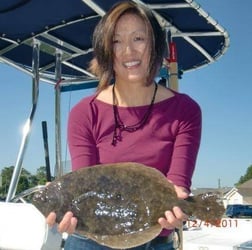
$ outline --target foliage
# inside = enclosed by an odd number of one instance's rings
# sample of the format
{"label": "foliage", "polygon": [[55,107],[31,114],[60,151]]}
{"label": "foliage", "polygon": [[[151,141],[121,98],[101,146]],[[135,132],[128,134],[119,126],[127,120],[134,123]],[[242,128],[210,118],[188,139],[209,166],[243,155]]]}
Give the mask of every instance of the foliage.
{"label": "foliage", "polygon": [[[16,194],[18,194],[30,188],[34,187],[38,185],[44,185],[46,182],[46,167],[42,166],[37,169],[37,170],[35,175],[33,175],[25,169],[23,168],[21,172],[21,173],[17,187]],[[2,171],[0,176],[1,180],[0,181],[0,200],[6,197],[10,184],[12,176],[14,170],[14,166],[9,166],[11,167],[5,167]]]}
{"label": "foliage", "polygon": [[246,173],[244,174],[246,175],[241,176],[237,184],[236,182],[236,185],[239,185],[251,179],[252,179],[252,165],[250,165],[247,169]]}
{"label": "foliage", "polygon": [[38,180],[37,185],[43,185],[47,182],[46,177],[46,168],[45,166],[41,166],[41,167],[37,169],[36,176],[37,182]]}

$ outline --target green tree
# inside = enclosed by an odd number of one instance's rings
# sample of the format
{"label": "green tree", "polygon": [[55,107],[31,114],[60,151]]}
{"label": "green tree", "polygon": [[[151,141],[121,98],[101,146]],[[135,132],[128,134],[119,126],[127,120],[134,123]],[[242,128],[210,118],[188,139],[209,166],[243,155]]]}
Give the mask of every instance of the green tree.
{"label": "green tree", "polygon": [[241,176],[238,182],[238,183],[235,184],[238,185],[239,185],[251,179],[252,179],[252,165],[250,165],[247,169],[245,175]]}
{"label": "green tree", "polygon": [[12,174],[14,169],[14,166],[9,166],[11,167],[7,167],[3,168],[2,173],[1,171],[2,186],[0,188],[0,193],[1,197],[6,197],[6,195],[8,191],[11,179]]}
{"label": "green tree", "polygon": [[25,190],[29,188],[29,182],[28,178],[24,175],[21,175],[19,179],[19,182],[18,183],[16,192],[17,194],[20,193]]}
{"label": "green tree", "polygon": [[[11,167],[6,167],[2,170],[1,174],[2,178],[2,187],[0,187],[0,193],[2,197],[6,197],[10,184],[12,176],[14,170],[14,166],[9,166]],[[17,187],[16,193],[19,193],[27,189],[31,186],[30,183],[31,174],[26,170],[24,169],[22,169],[21,173]]]}
{"label": "green tree", "polygon": [[[30,188],[34,187],[38,185],[44,185],[46,182],[46,169],[43,165],[37,169],[37,171],[35,175],[33,175],[25,169],[23,167],[21,173],[17,187],[16,194],[18,194]],[[14,166],[9,166],[11,167],[6,167],[2,170],[1,175],[1,180],[0,193],[0,197],[5,198],[6,198],[7,193],[9,188],[12,176],[14,170]]]}
{"label": "green tree", "polygon": [[47,182],[46,175],[46,167],[44,166],[42,166],[38,168],[36,172],[36,177],[38,181],[37,184],[39,185],[43,185]]}

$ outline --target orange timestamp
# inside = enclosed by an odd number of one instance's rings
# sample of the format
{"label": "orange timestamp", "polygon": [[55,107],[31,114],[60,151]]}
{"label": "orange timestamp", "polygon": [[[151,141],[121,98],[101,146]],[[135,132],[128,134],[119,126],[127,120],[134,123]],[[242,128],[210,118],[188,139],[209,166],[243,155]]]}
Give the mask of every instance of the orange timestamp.
{"label": "orange timestamp", "polygon": [[237,228],[238,226],[238,221],[237,219],[233,219],[223,218],[221,219],[217,219],[213,221],[214,220],[208,221],[210,220],[188,220],[186,223],[186,225],[188,228],[193,227],[191,228],[206,227],[214,227],[229,228],[233,227]]}

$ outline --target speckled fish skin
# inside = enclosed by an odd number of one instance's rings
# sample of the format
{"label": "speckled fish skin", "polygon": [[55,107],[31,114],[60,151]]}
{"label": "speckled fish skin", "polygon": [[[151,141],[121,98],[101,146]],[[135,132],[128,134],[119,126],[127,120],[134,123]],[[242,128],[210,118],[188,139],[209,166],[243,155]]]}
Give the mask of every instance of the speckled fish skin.
{"label": "speckled fish skin", "polygon": [[183,200],[178,200],[172,184],[170,184],[165,176],[157,170],[151,167],[136,163],[127,162],[125,163],[106,164],[87,167],[70,173],[52,182],[43,190],[35,194],[33,198],[33,203],[46,217],[51,211],[55,211],[57,215],[57,221],[61,220],[66,211],[72,211],[74,215],[78,220],[76,232],[94,240],[103,245],[118,249],[124,249],[134,247],[146,243],[158,235],[161,231],[161,227],[158,223],[158,218],[163,217],[166,210],[170,210],[175,206],[180,206],[188,215],[193,215],[202,220],[215,221],[222,217],[224,211],[223,207],[216,202],[216,197],[209,195],[204,195],[189,199],[189,201]]}

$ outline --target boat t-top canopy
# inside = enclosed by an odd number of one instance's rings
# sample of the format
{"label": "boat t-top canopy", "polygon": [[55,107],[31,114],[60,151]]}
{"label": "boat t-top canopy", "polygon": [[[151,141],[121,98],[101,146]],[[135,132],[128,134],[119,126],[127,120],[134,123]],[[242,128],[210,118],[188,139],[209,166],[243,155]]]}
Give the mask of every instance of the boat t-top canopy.
{"label": "boat t-top canopy", "polygon": [[[54,0],[49,2],[42,0],[11,0],[0,2],[0,60],[16,67],[27,73],[32,75],[32,64],[33,46],[35,40],[39,45],[40,50],[39,71],[40,79],[49,83],[56,84],[58,80],[55,76],[56,68],[56,55],[60,53],[61,69],[61,73],[63,80],[61,83],[62,91],[65,85],[80,83],[84,84],[84,88],[88,88],[91,84],[97,80],[91,73],[87,71],[88,64],[92,57],[92,35],[94,28],[99,20],[110,7],[118,1],[114,0]],[[193,0],[144,0],[146,1],[134,0],[151,8],[164,28],[169,31],[172,41],[176,44],[178,69],[181,72],[193,70],[214,62],[224,54],[229,44],[229,36],[225,29],[216,21]]]}

